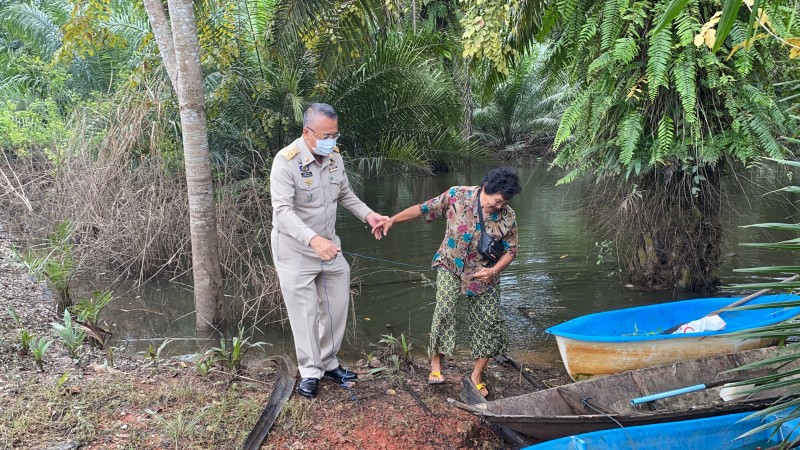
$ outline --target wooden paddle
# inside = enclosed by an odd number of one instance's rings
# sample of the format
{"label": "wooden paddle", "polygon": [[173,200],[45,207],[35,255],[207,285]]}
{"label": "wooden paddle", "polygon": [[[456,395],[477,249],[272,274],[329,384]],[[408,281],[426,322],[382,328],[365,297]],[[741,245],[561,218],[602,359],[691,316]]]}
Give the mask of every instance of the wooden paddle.
{"label": "wooden paddle", "polygon": [[[736,307],[741,305],[766,293],[770,291],[770,289],[763,289],[761,290],[742,298],[720,309],[713,311],[704,317],[709,317],[718,314],[728,309]],[[685,324],[685,322],[669,328],[661,332],[660,334],[671,334]],[[797,280],[800,276],[800,275],[796,274],[791,277],[781,280],[781,283],[789,282]]]}

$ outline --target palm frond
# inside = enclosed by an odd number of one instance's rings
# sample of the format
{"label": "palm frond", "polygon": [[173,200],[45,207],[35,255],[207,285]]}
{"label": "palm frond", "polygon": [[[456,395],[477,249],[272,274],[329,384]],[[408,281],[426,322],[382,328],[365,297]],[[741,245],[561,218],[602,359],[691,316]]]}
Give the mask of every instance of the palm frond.
{"label": "palm frond", "polygon": [[0,22],[10,35],[26,43],[29,49],[38,54],[44,59],[49,61],[55,52],[61,46],[62,38],[60,27],[63,23],[55,23],[53,17],[45,10],[38,8],[35,4],[23,3],[13,3],[0,10]]}

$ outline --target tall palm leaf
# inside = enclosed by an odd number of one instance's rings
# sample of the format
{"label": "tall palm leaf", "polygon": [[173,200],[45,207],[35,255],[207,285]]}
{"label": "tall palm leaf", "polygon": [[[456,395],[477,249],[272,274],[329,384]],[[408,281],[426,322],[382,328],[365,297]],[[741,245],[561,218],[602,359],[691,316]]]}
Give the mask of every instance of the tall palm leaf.
{"label": "tall palm leaf", "polygon": [[28,50],[46,60],[50,60],[61,45],[63,36],[61,31],[61,27],[69,17],[70,6],[68,0],[54,0],[50,2],[12,2],[3,6],[0,10],[0,23],[5,29],[8,35],[26,43]]}
{"label": "tall palm leaf", "polygon": [[333,79],[326,99],[337,108],[342,117],[340,125],[345,133],[341,140],[345,148],[355,157],[368,157],[385,160],[390,158],[416,168],[434,161],[481,158],[484,154],[475,146],[469,145],[457,136],[456,131],[461,118],[461,109],[454,91],[437,59],[430,56],[430,49],[424,45],[419,47],[417,39],[402,33],[393,33],[376,45],[374,53],[362,59],[358,65],[349,70],[339,72],[339,77]]}
{"label": "tall palm leaf", "polygon": [[530,55],[520,59],[513,65],[507,78],[498,84],[494,84],[494,80],[489,73],[481,97],[481,105],[475,112],[474,117],[477,136],[488,146],[496,148],[506,148],[529,144],[535,140],[554,136],[564,107],[564,96],[566,85],[549,82],[542,72],[544,62],[543,53],[544,47],[538,47]]}
{"label": "tall palm leaf", "polygon": [[[756,384],[750,391],[756,393],[776,388],[790,388],[791,393],[780,399],[774,406],[753,414],[753,416],[761,417],[791,408],[800,404],[800,377],[796,376],[800,370],[780,375],[770,375],[740,383],[744,385]],[[772,338],[785,343],[788,338],[800,336],[800,322],[795,320],[747,331],[741,333],[741,338]],[[774,274],[800,273],[800,265],[790,265],[786,266],[760,267],[741,269],[736,269],[737,272],[759,274],[770,277]],[[800,282],[769,282],[754,283],[732,286],[733,288],[754,289],[797,290],[800,286]],[[743,246],[796,251],[800,251],[800,237],[774,243],[744,243]],[[751,365],[751,367],[763,367],[794,362],[800,354],[794,351],[781,352],[776,356]],[[800,223],[762,223],[747,226],[762,229],[794,233],[800,233]],[[738,310],[797,306],[800,302],[784,302],[778,305],[765,304],[754,306],[740,306]],[[777,426],[789,420],[800,417],[800,408],[785,418],[769,425]],[[788,186],[778,190],[781,192],[800,193],[800,186]],[[800,161],[772,160],[781,164],[800,168]],[[799,342],[786,345],[786,350],[794,350],[800,347]],[[750,432],[756,432],[766,427],[760,427]]]}

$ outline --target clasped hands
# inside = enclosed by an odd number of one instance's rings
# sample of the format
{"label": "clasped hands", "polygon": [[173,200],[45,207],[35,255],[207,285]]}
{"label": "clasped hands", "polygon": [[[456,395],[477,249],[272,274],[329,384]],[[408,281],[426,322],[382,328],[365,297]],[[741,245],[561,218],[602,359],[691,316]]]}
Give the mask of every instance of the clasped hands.
{"label": "clasped hands", "polygon": [[[329,261],[335,258],[341,250],[330,240],[316,234],[311,240],[309,244],[315,251],[322,261]],[[391,220],[388,216],[381,215],[374,212],[367,214],[366,221],[372,228],[372,233],[376,240],[379,240],[386,234],[381,232],[380,225]]]}
{"label": "clasped hands", "polygon": [[391,218],[383,216],[386,218],[380,221],[373,225],[371,231],[374,236],[379,239],[383,236],[389,235],[388,234],[389,229],[393,226],[394,222]]}

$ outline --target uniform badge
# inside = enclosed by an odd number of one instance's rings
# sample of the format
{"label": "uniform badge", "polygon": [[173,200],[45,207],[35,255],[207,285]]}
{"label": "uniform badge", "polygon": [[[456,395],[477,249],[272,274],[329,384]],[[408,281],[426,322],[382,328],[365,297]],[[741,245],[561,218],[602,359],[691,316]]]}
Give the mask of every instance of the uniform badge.
{"label": "uniform badge", "polygon": [[338,171],[338,167],[334,166],[332,166],[328,169],[330,173]]}
{"label": "uniform badge", "polygon": [[299,167],[302,179],[303,178],[307,178],[313,176],[312,172],[309,169],[308,165],[303,165]]}
{"label": "uniform badge", "polygon": [[310,178],[303,181],[310,187],[314,182],[314,179]]}

